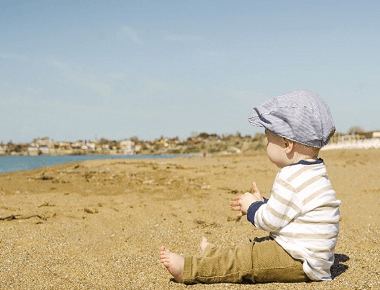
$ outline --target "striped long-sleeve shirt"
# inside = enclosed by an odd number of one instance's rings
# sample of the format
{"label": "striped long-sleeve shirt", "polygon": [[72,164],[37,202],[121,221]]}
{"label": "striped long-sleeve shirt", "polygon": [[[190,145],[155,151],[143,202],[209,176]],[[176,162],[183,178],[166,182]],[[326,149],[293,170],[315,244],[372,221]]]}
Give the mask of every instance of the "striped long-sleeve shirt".
{"label": "striped long-sleeve shirt", "polygon": [[305,273],[313,280],[331,280],[330,269],[334,261],[334,249],[337,242],[340,215],[339,208],[341,202],[336,199],[334,191],[327,175],[325,166],[321,158],[312,163],[304,161],[282,168],[277,175],[274,182],[269,200],[262,202],[253,203],[248,210],[247,218],[258,228],[269,231],[271,236],[294,258],[302,260]]}

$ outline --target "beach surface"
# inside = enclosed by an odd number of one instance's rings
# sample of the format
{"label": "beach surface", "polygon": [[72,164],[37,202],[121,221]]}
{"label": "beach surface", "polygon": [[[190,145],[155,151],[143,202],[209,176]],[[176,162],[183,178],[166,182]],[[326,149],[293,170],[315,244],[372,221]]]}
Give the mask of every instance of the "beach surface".
{"label": "beach surface", "polygon": [[250,284],[200,284],[189,286],[175,283],[158,258],[160,246],[164,245],[181,254],[193,255],[199,253],[199,244],[202,236],[206,236],[210,242],[222,246],[235,245],[257,236],[266,236],[265,232],[257,229],[244,218],[237,220],[236,213],[230,210],[229,202],[234,196],[251,190],[251,183],[255,180],[263,196],[267,197],[278,169],[268,159],[264,151],[247,153],[242,155],[145,160],[99,160],[65,164],[28,171],[0,174],[0,289],[211,289],[380,289],[380,150],[340,150],[322,151],[320,155],[325,161],[329,176],[338,198],[342,201],[339,239],[335,252],[335,263],[332,270],[333,278],[332,282]]}

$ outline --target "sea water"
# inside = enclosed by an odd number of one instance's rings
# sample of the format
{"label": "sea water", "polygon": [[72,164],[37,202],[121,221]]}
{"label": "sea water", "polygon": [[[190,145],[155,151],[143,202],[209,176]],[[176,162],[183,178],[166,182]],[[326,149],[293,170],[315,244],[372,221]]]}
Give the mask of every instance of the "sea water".
{"label": "sea water", "polygon": [[[86,155],[64,156],[61,155],[57,156],[45,156],[42,155],[38,156],[0,156],[0,174],[2,173],[33,169],[60,164],[80,161],[102,159],[146,159],[169,158],[178,157],[178,155],[133,155],[129,156],[119,155]],[[180,156],[184,157],[183,155]]]}

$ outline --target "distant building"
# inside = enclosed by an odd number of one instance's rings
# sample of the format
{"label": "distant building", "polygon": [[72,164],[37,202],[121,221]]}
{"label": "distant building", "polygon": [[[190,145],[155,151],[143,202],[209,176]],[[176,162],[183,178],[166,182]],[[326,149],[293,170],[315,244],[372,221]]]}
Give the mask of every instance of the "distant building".
{"label": "distant building", "polygon": [[46,155],[50,154],[50,147],[49,147],[46,145],[40,145],[38,149],[40,153]]}
{"label": "distant building", "polygon": [[134,150],[135,142],[134,142],[130,140],[124,140],[120,142],[120,147],[123,151],[124,155],[134,155]]}
{"label": "distant building", "polygon": [[366,132],[359,135],[362,135],[366,138],[380,138],[380,131],[373,131],[369,132]]}
{"label": "distant building", "polygon": [[87,142],[86,144],[89,151],[95,151],[96,149],[96,144],[91,142]]}
{"label": "distant building", "polygon": [[71,144],[71,147],[74,149],[80,149],[86,144],[81,140],[77,140],[76,142]]}
{"label": "distant building", "polygon": [[35,143],[31,143],[27,150],[28,150],[28,154],[33,154],[31,155],[38,154],[38,147]]}
{"label": "distant building", "polygon": [[35,143],[31,143],[27,148],[27,151],[28,155],[38,155],[42,154],[46,155],[50,154],[50,150],[53,143],[51,142],[41,142],[41,139],[37,139]]}
{"label": "distant building", "polygon": [[142,149],[142,145],[140,144],[136,144],[138,145],[135,145],[134,151],[136,152],[140,152]]}
{"label": "distant building", "polygon": [[72,143],[63,141],[59,143],[59,149],[62,150],[70,150],[71,148],[71,144]]}
{"label": "distant building", "polygon": [[44,146],[50,148],[53,146],[54,142],[54,140],[53,140],[48,137],[42,137],[44,138],[39,138],[35,139],[33,143],[35,143],[37,148],[38,147]]}

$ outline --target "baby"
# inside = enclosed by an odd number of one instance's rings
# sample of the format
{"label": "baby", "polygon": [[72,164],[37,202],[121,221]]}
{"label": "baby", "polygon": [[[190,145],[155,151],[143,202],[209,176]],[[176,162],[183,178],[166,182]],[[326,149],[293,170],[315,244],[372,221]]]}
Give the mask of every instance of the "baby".
{"label": "baby", "polygon": [[210,243],[203,236],[200,244],[201,254],[194,256],[182,256],[161,245],[160,259],[176,281],[187,284],[198,283],[235,283],[244,281],[259,282],[293,282],[331,280],[330,269],[334,261],[334,249],[337,242],[340,215],[339,211],[340,201],[336,199],[335,193],[329,180],[323,160],[318,157],[320,148],[328,143],[335,130],[335,125],[328,107],[317,94],[303,90],[288,93],[271,99],[252,109],[249,118],[251,124],[258,127],[264,127],[267,140],[267,153],[270,161],[280,168],[272,187],[269,199],[263,198],[254,181],[253,192],[234,197],[230,203],[232,210],[238,211],[237,216],[247,215],[247,219],[255,226],[269,232],[268,236],[244,243],[235,247],[220,248]]}

